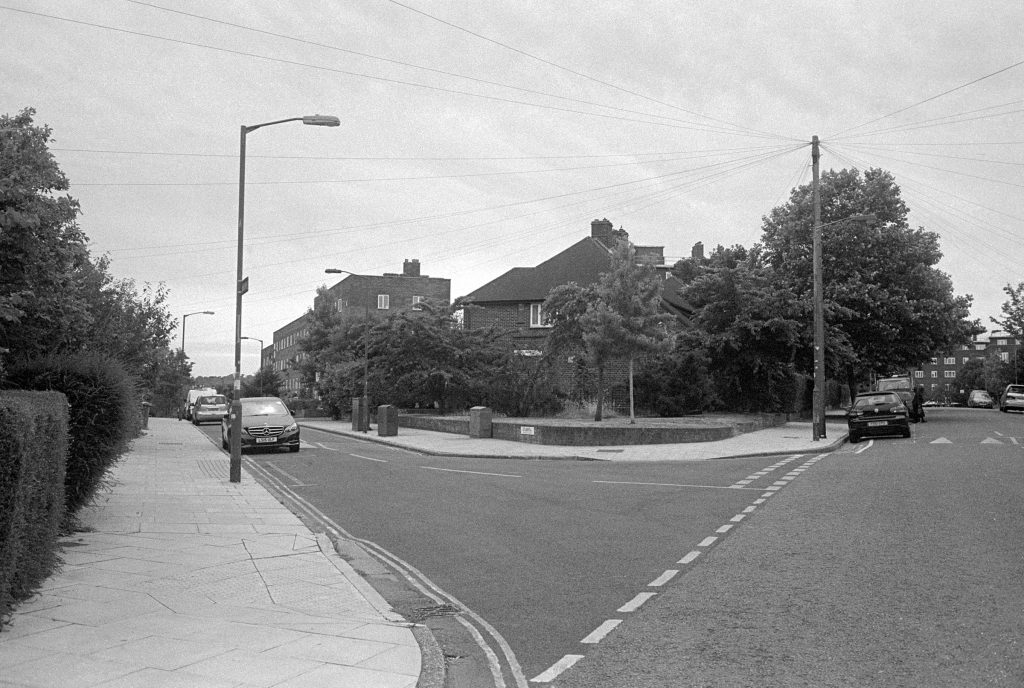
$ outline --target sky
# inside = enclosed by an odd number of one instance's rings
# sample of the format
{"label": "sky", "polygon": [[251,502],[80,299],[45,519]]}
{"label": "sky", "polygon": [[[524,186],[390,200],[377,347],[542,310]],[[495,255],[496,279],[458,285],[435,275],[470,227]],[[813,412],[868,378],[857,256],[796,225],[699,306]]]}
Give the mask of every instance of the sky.
{"label": "sky", "polygon": [[[811,178],[810,139],[821,137],[821,170],[880,167],[893,173],[911,210],[910,224],[938,233],[955,293],[974,297],[972,315],[990,328],[1006,297],[1002,287],[1024,280],[1024,43],[1024,4],[1020,0],[691,2],[669,1],[315,0],[243,1],[0,0],[0,114],[35,108],[37,123],[52,127],[51,151],[71,182],[93,255],[109,255],[114,276],[167,287],[178,347],[185,313],[215,311],[188,317],[184,346],[197,375],[230,375],[234,368],[235,301],[240,127],[313,114],[336,115],[342,124],[334,129],[287,122],[247,134],[245,206],[243,335],[271,342],[275,330],[307,312],[318,286],[337,283],[326,267],[366,274],[401,272],[404,259],[419,259],[423,274],[451,279],[452,298],[467,294],[512,268],[539,264],[589,234],[591,220],[606,217],[641,245],[661,245],[669,263],[688,255],[698,240],[707,247],[756,244],[763,216]],[[242,374],[259,367],[259,344],[243,341]]]}

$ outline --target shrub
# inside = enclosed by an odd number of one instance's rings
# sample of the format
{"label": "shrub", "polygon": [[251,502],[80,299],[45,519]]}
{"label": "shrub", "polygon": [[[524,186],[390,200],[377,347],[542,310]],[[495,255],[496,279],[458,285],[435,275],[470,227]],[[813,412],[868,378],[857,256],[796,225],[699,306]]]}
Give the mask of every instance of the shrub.
{"label": "shrub", "polygon": [[69,402],[69,448],[65,487],[66,509],[69,516],[88,503],[102,483],[103,477],[128,447],[141,428],[140,406],[131,377],[118,361],[97,354],[85,353],[69,356],[54,355],[8,365],[6,386],[28,390],[52,390],[64,393]]}
{"label": "shrub", "polygon": [[634,398],[636,406],[648,409],[662,417],[673,417],[696,413],[716,407],[718,403],[707,368],[707,361],[696,352],[676,351],[669,354],[650,358],[643,361],[634,377]]}
{"label": "shrub", "polygon": [[4,392],[0,396],[0,504],[4,505],[0,512],[0,626],[7,617],[15,601],[26,598],[58,565],[57,541],[65,513],[64,483],[68,438],[68,411],[66,397],[57,393]]}

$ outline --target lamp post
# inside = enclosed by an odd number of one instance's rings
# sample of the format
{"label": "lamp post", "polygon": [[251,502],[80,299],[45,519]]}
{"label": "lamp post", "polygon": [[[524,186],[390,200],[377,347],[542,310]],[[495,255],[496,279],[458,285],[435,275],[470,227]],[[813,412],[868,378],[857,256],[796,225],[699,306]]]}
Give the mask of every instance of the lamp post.
{"label": "lamp post", "polygon": [[181,350],[184,354],[186,321],[187,317],[198,314],[214,315],[215,313],[212,311],[200,311],[184,314],[182,317],[182,337]]}
{"label": "lamp post", "polygon": [[304,125],[336,127],[340,125],[340,120],[333,116],[312,115],[314,116],[295,117],[240,127],[239,183],[238,208],[236,293],[236,316],[233,389],[231,413],[230,459],[229,480],[236,483],[241,481],[241,411],[240,390],[242,297],[248,288],[247,281],[243,279],[244,204],[246,138],[247,134],[260,128],[292,121],[301,121]]}
{"label": "lamp post", "polygon": [[[239,339],[246,340],[250,340],[259,342],[260,346],[260,364],[258,368],[257,374],[259,375],[262,370],[262,362],[263,340],[259,338],[243,336]],[[261,374],[259,384],[259,390],[260,396],[263,396],[263,379]]]}
{"label": "lamp post", "polygon": [[[361,402],[361,409],[366,413],[368,419],[368,352],[370,325],[368,302],[368,295],[364,294],[364,313],[365,317],[364,334],[363,371],[363,392]],[[326,274],[346,274],[355,277],[364,277],[366,276],[341,269],[329,268],[324,270]],[[361,432],[367,432],[367,429],[361,419],[359,424]]]}

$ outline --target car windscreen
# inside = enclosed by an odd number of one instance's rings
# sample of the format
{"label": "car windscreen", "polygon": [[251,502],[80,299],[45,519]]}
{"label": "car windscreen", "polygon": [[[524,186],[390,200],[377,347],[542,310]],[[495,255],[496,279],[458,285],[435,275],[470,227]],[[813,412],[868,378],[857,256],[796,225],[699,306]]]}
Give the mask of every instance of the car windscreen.
{"label": "car windscreen", "polygon": [[1024,385],[1009,385],[1006,391],[1007,393],[1020,394],[1024,394]]}
{"label": "car windscreen", "polygon": [[900,399],[897,395],[890,393],[884,394],[875,394],[868,396],[858,397],[854,403],[854,408],[860,408],[870,406],[891,405],[900,403]]}
{"label": "car windscreen", "polygon": [[242,399],[243,415],[249,416],[262,415],[288,415],[288,410],[280,400],[271,400],[249,401]]}
{"label": "car windscreen", "polygon": [[223,405],[227,403],[225,396],[208,396],[206,397],[201,397],[195,402],[199,405]]}

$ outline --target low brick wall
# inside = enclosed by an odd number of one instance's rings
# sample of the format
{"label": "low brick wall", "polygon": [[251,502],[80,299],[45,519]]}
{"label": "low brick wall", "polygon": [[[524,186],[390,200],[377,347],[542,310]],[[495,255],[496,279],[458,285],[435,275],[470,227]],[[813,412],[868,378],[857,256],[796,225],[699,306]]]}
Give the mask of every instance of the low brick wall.
{"label": "low brick wall", "polygon": [[[576,446],[605,446],[684,443],[713,441],[785,423],[787,416],[779,414],[764,414],[738,423],[679,425],[638,424],[634,425],[610,424],[603,425],[584,421],[577,425],[562,423],[545,423],[542,418],[534,422],[528,419],[493,419],[492,424],[492,437],[498,439],[543,445]],[[415,414],[399,414],[398,426],[465,435],[469,435],[469,418],[462,416],[431,416]]]}

